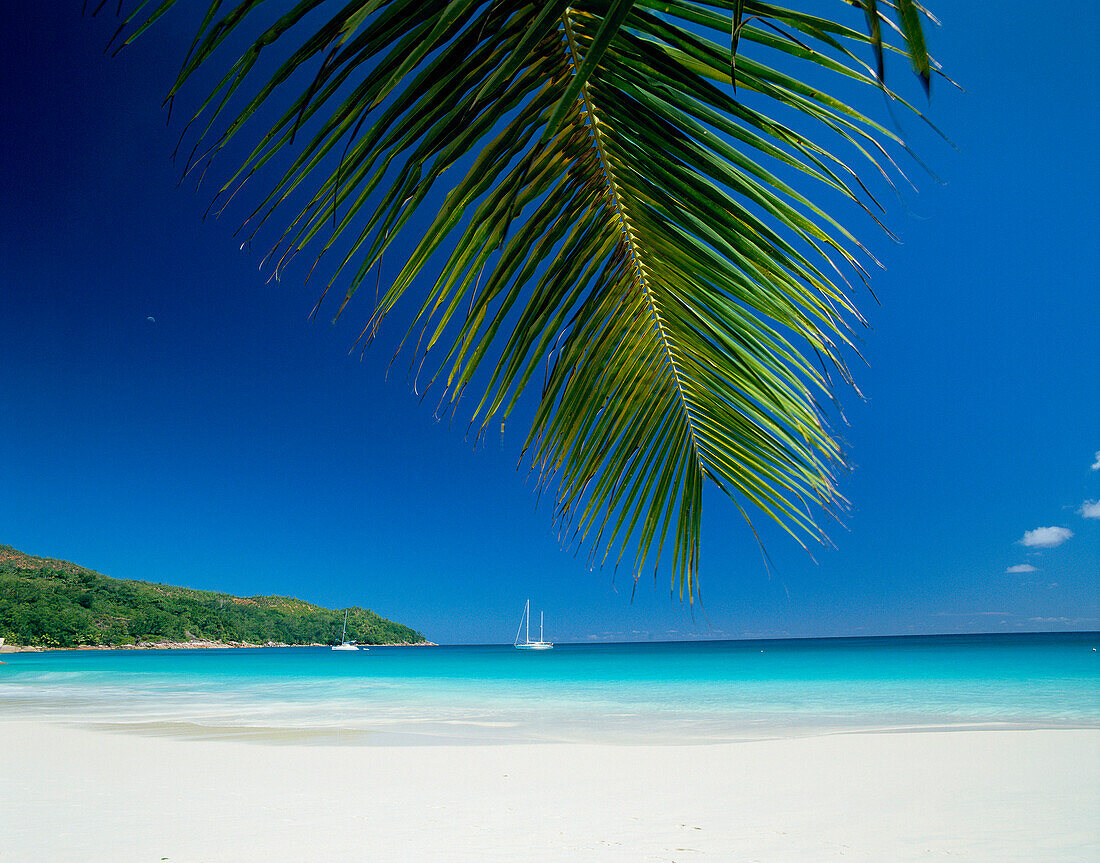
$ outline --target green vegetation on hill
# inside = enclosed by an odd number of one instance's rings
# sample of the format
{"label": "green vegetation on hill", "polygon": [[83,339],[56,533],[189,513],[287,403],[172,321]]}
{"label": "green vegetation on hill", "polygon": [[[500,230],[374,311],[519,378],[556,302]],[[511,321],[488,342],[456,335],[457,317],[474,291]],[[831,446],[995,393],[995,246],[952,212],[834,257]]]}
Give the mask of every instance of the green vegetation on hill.
{"label": "green vegetation on hill", "polygon": [[[147,582],[115,579],[65,561],[30,556],[0,544],[0,635],[10,644],[68,647],[83,645],[124,645],[142,642],[205,640],[231,642],[302,644],[339,642],[343,621],[343,610],[335,611],[292,598],[272,596],[243,597]],[[365,609],[352,608],[348,617],[347,638],[367,644],[424,642],[422,634]]]}

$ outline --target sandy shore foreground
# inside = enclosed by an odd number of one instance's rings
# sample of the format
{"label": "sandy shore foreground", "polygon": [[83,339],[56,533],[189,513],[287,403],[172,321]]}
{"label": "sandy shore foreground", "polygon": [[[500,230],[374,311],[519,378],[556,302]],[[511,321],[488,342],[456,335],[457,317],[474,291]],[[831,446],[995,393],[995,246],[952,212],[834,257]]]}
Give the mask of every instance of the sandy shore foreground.
{"label": "sandy shore foreground", "polygon": [[1100,730],[977,731],[859,734],[700,746],[612,746],[577,744],[430,746],[278,745],[226,740],[208,741],[107,732],[39,723],[0,723],[0,861],[223,863],[300,863],[342,861],[456,861],[813,861],[1100,861]]}

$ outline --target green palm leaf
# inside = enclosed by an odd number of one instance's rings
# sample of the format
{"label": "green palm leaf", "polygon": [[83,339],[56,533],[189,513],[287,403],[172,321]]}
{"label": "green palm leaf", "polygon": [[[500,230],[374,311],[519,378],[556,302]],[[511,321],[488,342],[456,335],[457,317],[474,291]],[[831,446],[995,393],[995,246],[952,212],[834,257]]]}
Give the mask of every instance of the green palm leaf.
{"label": "green palm leaf", "polygon": [[[345,291],[338,315],[362,286],[380,278],[386,253],[402,252],[400,267],[379,295],[362,335],[365,346],[400,299],[414,289],[418,310],[405,341],[418,332],[413,364],[433,358],[431,379],[453,403],[473,384],[480,393],[473,416],[482,429],[508,415],[535,381],[538,403],[523,447],[543,485],[553,486],[563,527],[601,561],[631,549],[634,572],[671,547],[673,582],[690,601],[697,587],[702,494],[707,481],[778,522],[796,538],[824,539],[813,510],[841,503],[831,472],[842,452],[824,426],[818,401],[833,398],[827,364],[844,371],[849,319],[859,319],[841,272],[849,267],[862,276],[854,237],[809,197],[813,186],[838,192],[870,213],[878,207],[861,177],[897,172],[886,145],[904,146],[898,137],[843,101],[790,75],[798,63],[884,90],[882,21],[902,35],[911,63],[926,83],[930,68],[915,2],[853,1],[865,14],[869,32],[762,2],[665,0],[510,2],[499,0],[304,0],[274,15],[258,0],[242,0],[230,9],[217,0],[209,7],[168,99],[201,69],[218,68],[221,45],[247,25],[253,41],[203,100],[191,123],[201,125],[195,152],[210,160],[247,130],[253,148],[218,194],[232,197],[249,178],[282,164],[244,225],[250,238],[277,214],[284,230],[271,256],[276,274],[309,243],[335,256],[328,283]],[[143,4],[123,24],[135,27],[131,41],[175,3]],[[432,220],[410,240],[408,225],[417,213]],[[802,191],[780,178],[794,170],[806,180]]]}

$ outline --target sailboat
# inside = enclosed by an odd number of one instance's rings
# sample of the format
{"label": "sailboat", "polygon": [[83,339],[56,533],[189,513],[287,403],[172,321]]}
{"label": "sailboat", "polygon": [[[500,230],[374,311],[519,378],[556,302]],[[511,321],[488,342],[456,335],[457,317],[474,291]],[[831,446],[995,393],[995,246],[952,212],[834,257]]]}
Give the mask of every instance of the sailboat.
{"label": "sailboat", "polygon": [[[346,640],[346,631],[348,616],[348,610],[346,609],[343,629],[340,644],[332,646],[330,650],[337,651],[357,651],[361,649],[354,641],[350,642]],[[362,650],[369,650],[363,646]]]}
{"label": "sailboat", "polygon": [[[548,650],[553,648],[553,644],[543,640],[543,613],[540,611],[540,628],[538,641],[531,641],[529,629],[530,619],[529,598],[525,605],[524,613],[521,619],[520,627],[517,631],[514,647],[517,649],[534,650]],[[519,639],[519,632],[526,628],[525,641],[520,643]]]}

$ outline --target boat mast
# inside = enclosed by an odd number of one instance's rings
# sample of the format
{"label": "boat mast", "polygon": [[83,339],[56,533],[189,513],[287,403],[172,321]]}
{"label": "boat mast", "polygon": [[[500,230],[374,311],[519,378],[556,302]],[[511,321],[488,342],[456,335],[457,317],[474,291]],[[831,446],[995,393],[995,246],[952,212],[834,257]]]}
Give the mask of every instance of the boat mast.
{"label": "boat mast", "polygon": [[341,639],[341,643],[344,643],[346,640],[346,627],[348,616],[348,611],[346,608],[345,613],[345,617]]}
{"label": "boat mast", "polygon": [[529,598],[525,606],[526,632],[526,642],[530,644],[529,629]]}
{"label": "boat mast", "polygon": [[544,643],[543,630],[543,620],[544,612],[540,611],[540,640],[539,638],[540,643]]}

